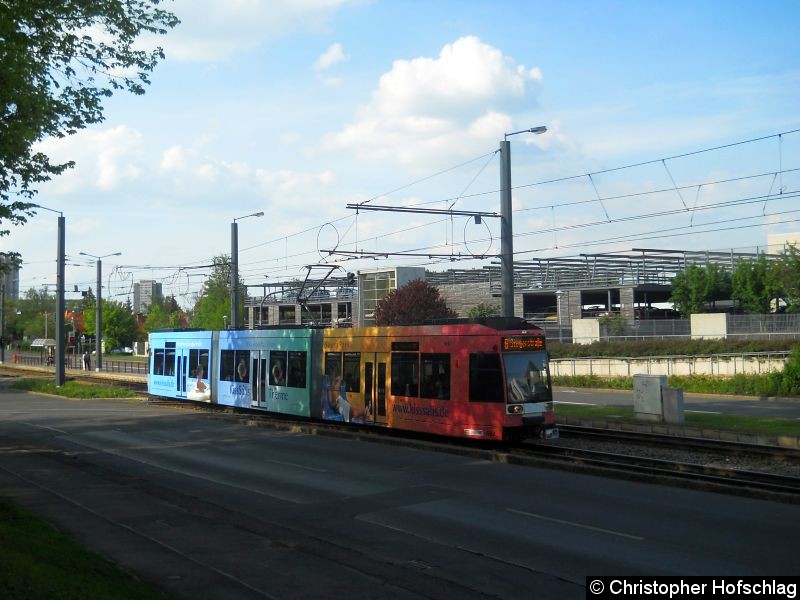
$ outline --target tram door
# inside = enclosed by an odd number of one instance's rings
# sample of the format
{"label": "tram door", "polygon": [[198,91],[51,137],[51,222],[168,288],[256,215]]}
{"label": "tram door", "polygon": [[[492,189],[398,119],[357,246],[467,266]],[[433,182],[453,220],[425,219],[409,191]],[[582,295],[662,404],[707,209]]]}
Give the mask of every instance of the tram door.
{"label": "tram door", "polygon": [[251,354],[251,363],[252,391],[251,406],[257,407],[267,408],[267,402],[266,398],[267,388],[267,379],[268,351],[253,351]]}
{"label": "tram door", "polygon": [[[167,350],[166,367],[169,371],[171,365],[176,379],[176,396],[182,398],[187,398],[187,379],[192,376],[189,369],[189,349],[178,348],[173,351]],[[174,352],[171,361],[170,352]]]}
{"label": "tram door", "polygon": [[387,373],[389,358],[389,354],[385,353],[376,353],[373,355],[369,355],[365,364],[364,372],[365,390],[365,406],[369,408],[375,422],[379,424],[385,424],[387,420],[386,393],[387,387]]}

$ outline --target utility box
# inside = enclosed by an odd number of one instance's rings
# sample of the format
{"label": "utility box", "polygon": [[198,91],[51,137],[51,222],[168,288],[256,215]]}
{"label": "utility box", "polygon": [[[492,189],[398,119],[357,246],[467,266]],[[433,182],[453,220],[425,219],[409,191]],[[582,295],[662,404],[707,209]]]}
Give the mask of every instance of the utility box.
{"label": "utility box", "polygon": [[645,420],[658,421],[663,421],[662,402],[662,389],[667,388],[667,377],[662,375],[635,374],[633,377],[634,387],[634,407],[636,418]]}
{"label": "utility box", "polygon": [[662,401],[663,421],[670,423],[684,423],[684,405],[683,390],[679,388],[672,388],[666,387],[662,389]]}
{"label": "utility box", "polygon": [[683,390],[679,388],[670,388],[667,384],[667,376],[657,375],[635,374],[634,379],[634,407],[636,419],[673,423],[684,423],[684,407]]}

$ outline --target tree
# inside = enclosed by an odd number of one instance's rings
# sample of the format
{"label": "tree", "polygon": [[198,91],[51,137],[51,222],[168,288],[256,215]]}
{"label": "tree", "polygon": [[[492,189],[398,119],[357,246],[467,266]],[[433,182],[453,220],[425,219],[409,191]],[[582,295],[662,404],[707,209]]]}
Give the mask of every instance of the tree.
{"label": "tree", "polygon": [[[136,319],[129,308],[123,304],[115,301],[102,300],[102,331],[106,349],[111,349],[130,346],[136,341],[138,334]],[[84,323],[87,333],[96,336],[96,309],[93,305],[84,312]]]}
{"label": "tree", "polygon": [[730,295],[730,276],[717,263],[709,263],[703,267],[696,265],[690,265],[682,272],[676,275],[672,280],[673,291],[669,300],[674,303],[675,308],[685,316],[695,313],[705,312],[707,303],[726,298]]}
{"label": "tree", "polygon": [[493,304],[480,303],[468,311],[467,316],[470,318],[475,318],[499,316],[501,313],[500,306]]}
{"label": "tree", "polygon": [[438,289],[420,279],[416,279],[403,286],[390,291],[382,300],[378,301],[375,311],[375,320],[379,326],[416,324],[439,319],[456,318],[457,314],[449,308],[440,296]]}
{"label": "tree", "polygon": [[800,312],[800,249],[794,245],[788,245],[785,250],[779,257],[775,266],[776,277],[782,290],[782,297],[787,304],[786,308],[787,312]]}
{"label": "tree", "polygon": [[177,303],[173,297],[161,298],[154,298],[149,310],[149,313],[144,324],[144,331],[148,332],[159,329],[172,328],[179,328],[183,325],[181,312]]}
{"label": "tree", "polygon": [[[149,74],[164,55],[160,47],[150,50],[135,49],[135,44],[142,33],[163,35],[180,21],[172,14],[157,7],[161,0],[1,0],[0,5],[0,173],[0,223],[6,221],[13,225],[23,224],[35,211],[30,201],[37,191],[37,186],[73,167],[74,162],[53,165],[47,155],[35,149],[35,144],[49,137],[62,138],[103,120],[103,100],[122,89],[134,94],[143,94],[149,82]],[[9,229],[0,230],[0,236],[9,234]]]}
{"label": "tree", "polygon": [[[48,294],[45,289],[39,290],[32,288],[25,293],[25,297],[18,301],[16,310],[10,310],[6,306],[6,337],[12,336],[19,338],[26,336],[30,338],[44,337],[47,330],[47,337],[53,338],[55,334],[55,322],[54,317],[55,297]],[[9,323],[13,318],[13,324]],[[44,326],[47,320],[47,327]]]}
{"label": "tree", "polygon": [[[231,313],[230,291],[231,265],[229,256],[222,255],[214,258],[212,262],[212,270],[202,289],[195,303],[191,322],[192,326],[204,329],[222,329],[225,324],[225,320]],[[239,306],[243,313],[245,293],[246,289],[240,278],[239,285]]]}
{"label": "tree", "polygon": [[756,260],[741,259],[737,261],[731,277],[732,283],[732,298],[737,301],[744,310],[752,313],[765,314],[770,312],[772,302],[781,295],[781,287],[776,270],[773,265],[764,254],[760,254]]}

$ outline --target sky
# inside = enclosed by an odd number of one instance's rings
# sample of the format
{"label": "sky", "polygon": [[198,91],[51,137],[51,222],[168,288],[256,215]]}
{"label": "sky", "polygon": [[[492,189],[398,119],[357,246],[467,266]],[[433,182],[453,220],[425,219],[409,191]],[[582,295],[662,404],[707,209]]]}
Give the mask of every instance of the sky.
{"label": "sky", "polygon": [[[547,133],[510,135],[515,262],[644,248],[764,251],[768,234],[800,231],[800,39],[796,34],[800,5],[797,1],[577,1],[177,0],[164,3],[183,23],[158,41],[167,53],[144,96],[116,95],[106,103],[105,121],[63,140],[45,139],[39,147],[56,160],[76,160],[77,167],[42,187],[35,201],[66,217],[66,298],[81,297],[72,290],[95,287],[95,262],[79,253],[108,257],[103,260],[104,298],[132,300],[133,281],[155,279],[184,306],[191,307],[215,256],[231,253],[231,222],[237,218],[240,274],[247,285],[258,286],[305,277],[311,264],[337,266],[335,273],[408,265],[436,270],[480,268],[496,262],[500,247],[500,218],[486,217],[478,225],[470,217],[354,210],[347,205],[407,206],[500,213],[500,165],[497,149],[506,134],[544,125]],[[44,210],[0,240],[0,250],[21,252],[20,290],[55,286],[56,214]],[[264,217],[239,218],[263,210]]]}

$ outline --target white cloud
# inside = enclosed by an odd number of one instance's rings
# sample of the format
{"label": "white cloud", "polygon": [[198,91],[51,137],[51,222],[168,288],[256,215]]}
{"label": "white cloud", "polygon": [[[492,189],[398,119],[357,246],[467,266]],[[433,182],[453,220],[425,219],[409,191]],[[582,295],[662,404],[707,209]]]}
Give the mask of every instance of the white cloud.
{"label": "white cloud", "polygon": [[215,62],[228,59],[238,53],[251,51],[266,41],[285,35],[294,30],[322,30],[335,10],[354,0],[230,0],[223,2],[216,0],[176,0],[170,8],[182,22],[165,36],[147,40],[163,46],[168,57],[186,61]]}
{"label": "white cloud", "polygon": [[37,148],[50,156],[53,162],[65,162],[73,159],[76,164],[75,168],[56,178],[49,188],[56,193],[65,194],[70,193],[82,187],[88,187],[106,191],[114,189],[124,182],[139,180],[143,172],[143,139],[139,132],[124,125],[108,129],[87,129],[65,138],[49,138],[40,143]]}
{"label": "white cloud", "polygon": [[340,43],[334,43],[319,57],[314,66],[316,70],[322,71],[328,69],[335,64],[347,60],[349,57],[345,55],[342,47]]}
{"label": "white cloud", "polygon": [[535,106],[535,97],[541,87],[542,75],[538,69],[529,69],[474,36],[466,36],[444,46],[437,58],[424,57],[395,61],[390,71],[381,76],[370,103],[359,109],[355,120],[340,131],[326,136],[321,146],[325,150],[353,149],[362,158],[393,159],[406,164],[428,164],[437,156],[463,156],[495,145],[500,136],[512,126],[512,113]]}

